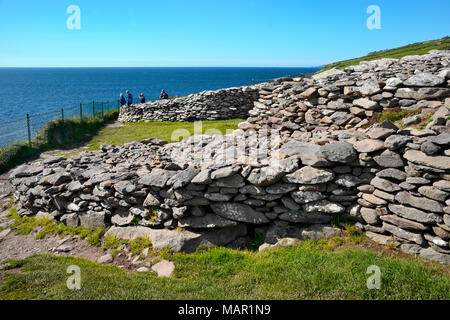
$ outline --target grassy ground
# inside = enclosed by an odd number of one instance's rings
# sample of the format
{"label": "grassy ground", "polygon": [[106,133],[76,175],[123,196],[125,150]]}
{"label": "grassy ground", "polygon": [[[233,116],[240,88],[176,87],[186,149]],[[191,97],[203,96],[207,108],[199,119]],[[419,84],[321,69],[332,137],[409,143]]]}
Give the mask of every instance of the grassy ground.
{"label": "grassy ground", "polygon": [[450,49],[450,37],[445,37],[445,38],[412,44],[392,49],[379,51],[370,53],[363,57],[342,61],[333,63],[328,65],[324,67],[321,71],[324,71],[333,68],[340,68],[342,69],[350,66],[359,64],[362,61],[368,61],[380,59],[385,58],[401,58],[408,55],[422,55],[427,53],[431,50],[437,50]]}
{"label": "grassy ground", "polygon": [[[4,275],[3,284],[0,288],[0,298],[5,299],[450,299],[450,276],[439,267],[427,266],[423,262],[385,256],[369,250],[353,249],[336,250],[345,240],[334,238],[329,240],[307,241],[297,246],[272,250],[261,253],[220,248],[198,251],[192,254],[176,254],[165,256],[176,264],[176,278],[158,278],[152,273],[129,273],[114,266],[104,266],[78,258],[47,255],[32,256],[22,261],[11,261]],[[69,265],[78,265],[81,270],[81,289],[73,291],[66,288],[66,282],[69,276],[66,272]],[[367,280],[372,274],[366,274],[367,268],[372,265],[378,266],[381,271],[381,289],[367,289]]]}
{"label": "grassy ground", "polygon": [[[22,260],[8,261],[0,272],[0,299],[282,299],[450,299],[450,267],[431,262],[426,262],[405,254],[392,247],[382,246],[369,241],[366,236],[354,227],[346,225],[341,236],[328,239],[310,240],[296,246],[272,250],[261,253],[251,250],[236,250],[224,248],[216,248],[198,251],[192,254],[171,254],[168,250],[154,251],[148,239],[137,239],[129,243],[111,238],[102,238],[102,233],[89,229],[71,228],[47,219],[36,220],[32,217],[19,217],[13,207],[8,216],[16,222],[11,226],[17,234],[28,234],[38,227],[37,240],[52,234],[66,235],[71,234],[93,240],[92,245],[102,245],[104,250],[117,248],[122,244],[128,244],[131,252],[137,255],[148,246],[155,263],[163,259],[173,260],[177,268],[174,279],[158,278],[152,273],[130,273],[115,266],[105,266],[78,258],[47,255],[35,255]],[[69,265],[78,265],[81,270],[81,290],[74,291],[67,289],[66,282],[69,276],[66,272]],[[381,290],[368,290],[366,280],[372,275],[366,273],[370,265],[379,266],[381,273]]]}
{"label": "grassy ground", "polygon": [[[107,127],[100,130],[96,135],[88,144],[90,150],[97,150],[101,144],[106,144],[121,145],[128,142],[139,141],[150,137],[163,139],[170,142],[180,141],[177,133],[183,134],[183,132],[192,135],[194,132],[194,122],[137,122],[135,123],[127,123],[123,126],[119,127]],[[244,120],[242,119],[231,119],[229,120],[207,121],[202,121],[202,133],[210,134],[215,132],[209,131],[212,129],[219,130],[222,134],[226,134],[226,130],[232,130],[237,129],[237,125]]]}
{"label": "grassy ground", "polygon": [[28,141],[17,142],[5,147],[0,147],[0,174],[5,172],[17,165],[21,164],[38,156],[42,153],[56,148],[67,147],[75,143],[82,143],[86,138],[95,133],[107,123],[118,118],[118,110],[116,109],[105,113],[103,116],[99,113],[95,117],[85,118],[83,122],[76,118],[70,118],[63,120],[58,119],[47,122],[39,131],[31,141],[31,146]]}
{"label": "grassy ground", "polygon": [[8,209],[9,213],[7,215],[8,218],[14,220],[13,224],[9,226],[18,235],[27,235],[38,229],[40,229],[36,236],[36,240],[42,239],[49,235],[57,234],[62,238],[68,235],[77,236],[81,239],[86,239],[89,244],[93,246],[100,246],[101,244],[100,238],[103,234],[104,230],[87,228],[81,226],[75,227],[69,227],[60,222],[56,221],[56,220],[44,217],[36,220],[35,216],[19,216],[17,209],[13,207]]}

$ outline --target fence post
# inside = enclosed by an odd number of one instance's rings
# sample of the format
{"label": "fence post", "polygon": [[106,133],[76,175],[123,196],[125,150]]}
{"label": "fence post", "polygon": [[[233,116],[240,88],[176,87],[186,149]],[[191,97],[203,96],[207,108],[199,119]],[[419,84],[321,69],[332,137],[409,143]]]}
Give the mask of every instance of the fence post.
{"label": "fence post", "polygon": [[31,138],[30,123],[30,119],[29,114],[26,114],[27,123],[28,139],[30,147],[32,146],[31,142]]}
{"label": "fence post", "polygon": [[92,104],[92,116],[95,117],[95,103],[93,99]]}
{"label": "fence post", "polygon": [[83,121],[82,114],[82,103],[80,103],[80,121],[82,122]]}
{"label": "fence post", "polygon": [[102,111],[101,115],[102,113],[102,119],[104,119],[104,104],[102,101],[102,108],[101,113]]}
{"label": "fence post", "polygon": [[61,108],[61,118],[64,123],[64,110],[65,109]]}

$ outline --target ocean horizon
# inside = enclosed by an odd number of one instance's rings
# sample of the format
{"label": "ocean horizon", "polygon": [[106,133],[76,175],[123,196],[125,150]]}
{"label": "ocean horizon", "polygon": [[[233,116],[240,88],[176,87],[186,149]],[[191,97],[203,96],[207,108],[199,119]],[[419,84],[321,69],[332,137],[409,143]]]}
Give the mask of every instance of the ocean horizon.
{"label": "ocean horizon", "polygon": [[[321,67],[78,67],[40,67],[34,68],[6,67],[0,69],[0,146],[27,139],[26,124],[26,114],[31,114],[32,123],[39,115],[39,125],[52,119],[60,113],[61,108],[68,109],[74,109],[81,103],[115,101],[119,98],[120,93],[130,90],[136,102],[140,93],[144,94],[147,100],[157,100],[162,89],[166,90],[170,97],[187,95],[207,90],[215,90],[231,87],[241,86],[285,76],[296,76],[318,71]],[[34,126],[33,131],[40,129]]]}

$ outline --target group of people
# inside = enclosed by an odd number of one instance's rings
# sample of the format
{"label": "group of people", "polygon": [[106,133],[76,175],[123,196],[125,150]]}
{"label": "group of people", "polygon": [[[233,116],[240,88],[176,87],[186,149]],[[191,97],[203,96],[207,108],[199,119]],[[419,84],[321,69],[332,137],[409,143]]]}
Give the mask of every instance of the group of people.
{"label": "group of people", "polygon": [[[128,89],[126,92],[127,97],[125,99],[125,97],[121,92],[120,97],[120,106],[128,105],[128,106],[132,105],[133,101],[133,96]],[[160,98],[161,99],[167,99],[169,98],[167,93],[166,93],[164,89],[161,91]],[[139,96],[140,103],[145,103],[146,101],[146,99],[143,93],[140,93]]]}

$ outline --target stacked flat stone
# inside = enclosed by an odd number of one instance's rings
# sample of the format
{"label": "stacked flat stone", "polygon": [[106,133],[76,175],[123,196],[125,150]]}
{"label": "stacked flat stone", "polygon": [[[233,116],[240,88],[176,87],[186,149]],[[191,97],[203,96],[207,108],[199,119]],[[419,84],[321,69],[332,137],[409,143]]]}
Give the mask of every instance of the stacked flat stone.
{"label": "stacked flat stone", "polygon": [[[336,234],[337,230],[329,226],[334,217],[344,217],[356,220],[358,226],[374,241],[399,245],[404,251],[449,264],[450,216],[450,102],[448,84],[448,52],[433,52],[425,56],[369,62],[343,71],[330,71],[327,78],[282,79],[273,83],[271,89],[264,83],[250,118],[236,130],[224,136],[195,135],[185,141],[170,144],[158,139],[149,139],[120,146],[101,146],[102,151],[84,152],[71,160],[58,157],[33,162],[19,167],[12,172],[10,178],[16,189],[15,196],[21,214],[48,212],[55,218],[71,226],[102,227],[113,225],[106,233],[130,239],[141,236],[149,237],[155,248],[190,251],[203,246],[217,245],[242,246],[250,241],[249,233],[256,228],[264,234],[265,243],[261,249],[294,243],[300,239],[316,238]],[[334,121],[322,121],[338,112],[352,113],[331,109],[327,105],[356,105],[335,90],[303,87],[302,83],[342,84],[344,73],[367,79],[348,82],[338,90],[371,92],[370,101],[378,94],[384,95],[384,99],[405,108],[420,108],[429,114],[430,123],[423,130],[413,129],[418,119],[404,119],[402,130],[388,121],[365,128],[350,121],[339,125]],[[414,96],[410,105],[397,96],[402,89],[406,92],[439,92],[434,97]],[[377,80],[378,89],[373,91],[365,81],[374,76],[392,79],[393,75],[402,81]],[[341,98],[314,106],[312,102],[322,98],[329,100],[333,92]],[[289,109],[300,104],[309,106],[305,111]],[[363,108],[366,119],[374,111]],[[322,116],[309,118],[315,111]],[[319,95],[314,98],[310,96],[314,90]],[[413,87],[419,83],[428,87]],[[364,122],[362,114],[357,121]]]}
{"label": "stacked flat stone", "polygon": [[249,110],[253,108],[253,103],[258,97],[259,85],[239,87],[223,89],[215,91],[203,91],[203,92],[173,99],[151,101],[141,104],[134,104],[130,106],[124,106],[120,108],[119,121],[124,122],[151,121],[178,121],[215,120],[239,118],[247,118]]}
{"label": "stacked flat stone", "polygon": [[[343,70],[333,70],[310,77],[300,77],[279,83],[275,82],[264,84],[246,122],[239,124],[242,130],[278,130],[285,141],[291,138],[303,141],[322,143],[322,137],[338,133],[342,130],[367,126],[374,113],[394,108],[409,110],[420,109],[423,115],[433,112],[443,104],[444,99],[450,95],[449,81],[450,75],[450,51],[436,51],[420,56],[407,56],[400,59],[384,59],[360,63],[360,65],[348,67]],[[427,128],[433,127],[440,133],[449,129],[446,114],[428,123]],[[420,115],[408,120],[412,123],[420,120]]]}

